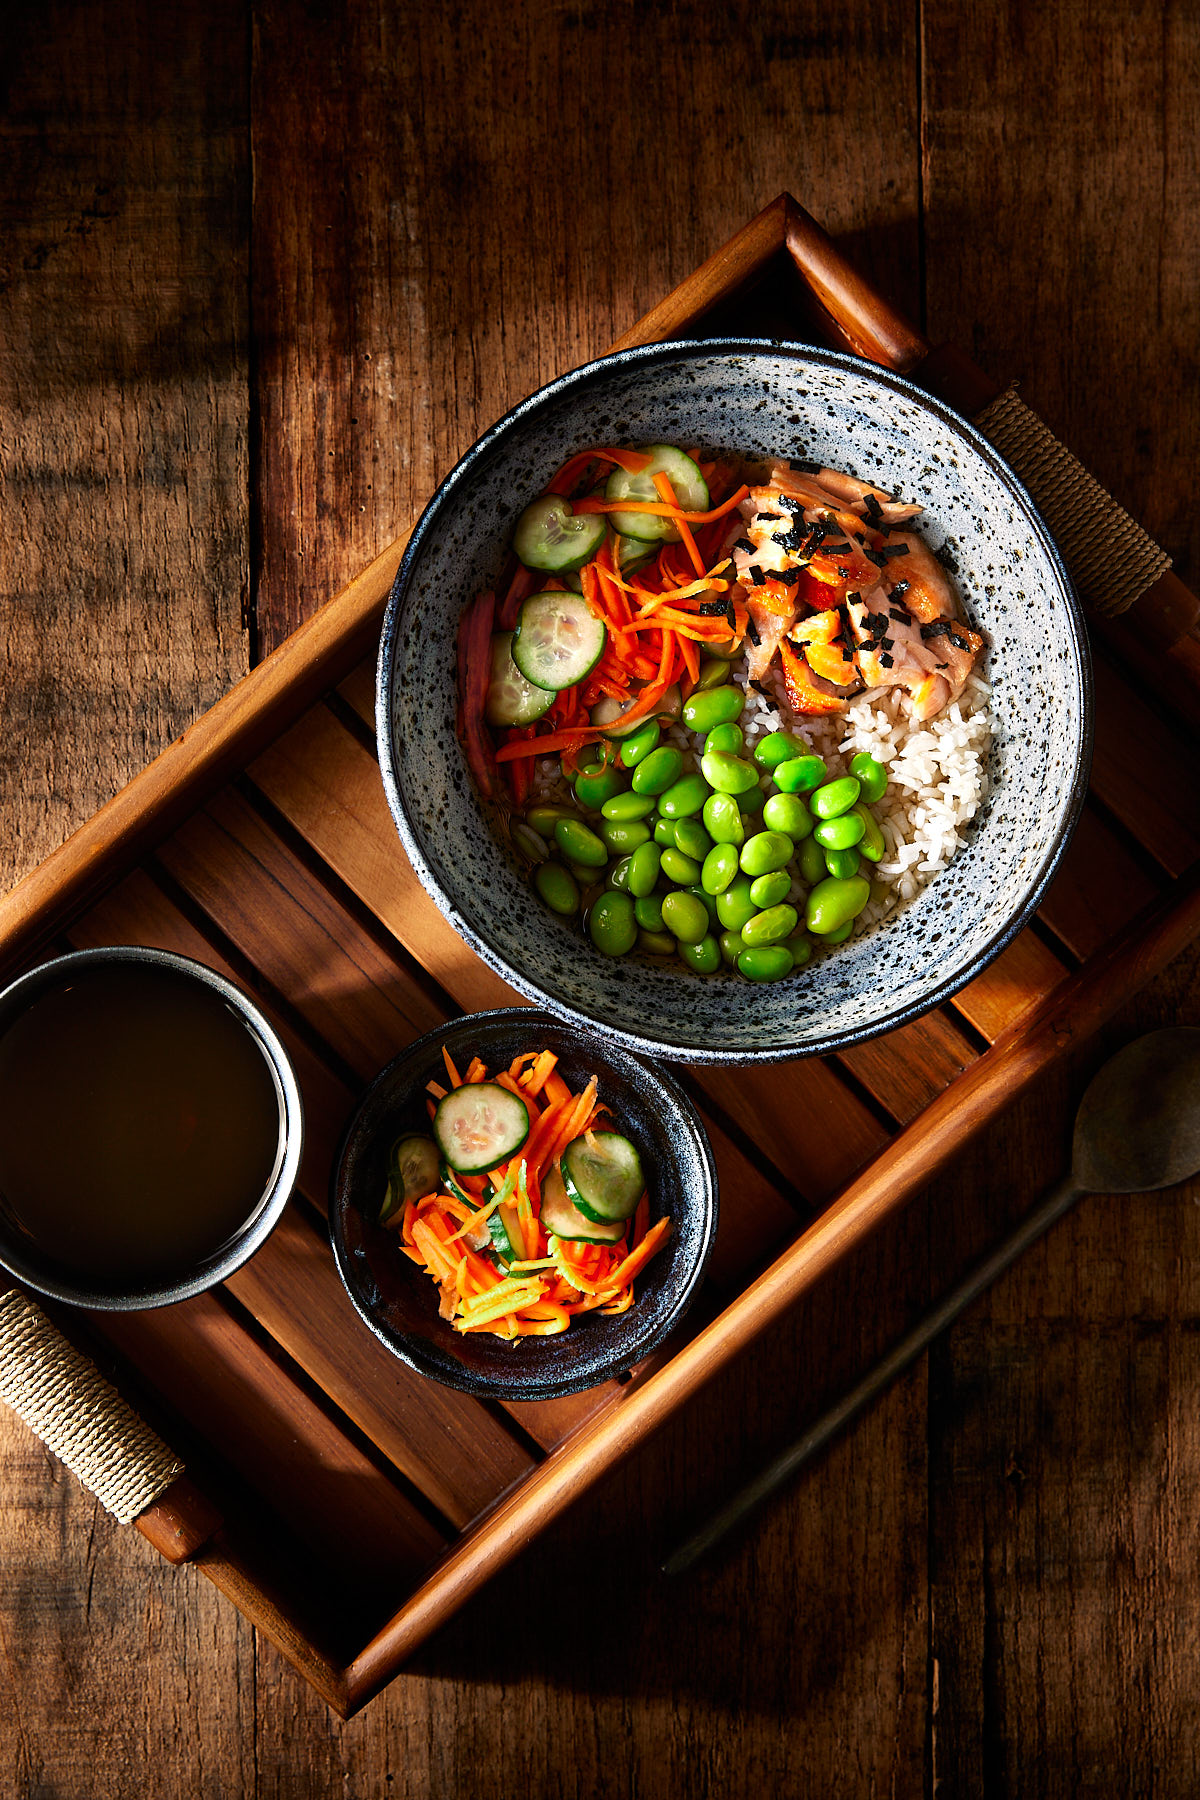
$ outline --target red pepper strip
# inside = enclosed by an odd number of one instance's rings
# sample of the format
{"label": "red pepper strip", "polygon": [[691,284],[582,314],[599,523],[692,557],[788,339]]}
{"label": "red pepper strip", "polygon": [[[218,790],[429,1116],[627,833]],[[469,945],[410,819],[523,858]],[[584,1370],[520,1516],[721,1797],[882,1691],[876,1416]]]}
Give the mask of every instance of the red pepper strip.
{"label": "red pepper strip", "polygon": [[685,521],[692,524],[706,524],[729,513],[750,491],[744,484],[721,505],[708,511],[683,511],[660,502],[646,502],[631,500],[610,501],[586,496],[575,503],[574,510],[577,514],[628,511]]}
{"label": "red pepper strip", "polygon": [[510,630],[515,627],[521,604],[528,595],[534,591],[537,579],[535,572],[519,564],[504,598],[499,614],[498,627],[502,630]]}
{"label": "red pepper strip", "polygon": [[661,498],[675,509],[672,516],[696,576],[703,576],[706,571],[694,538],[684,518],[678,498],[668,476],[662,472],[656,472],[653,477],[654,486]]}
{"label": "red pepper strip", "polygon": [[495,754],[495,759],[499,764],[520,757],[530,757],[551,754],[579,747],[583,742],[593,741],[604,734],[597,728],[582,728],[576,727],[526,740],[506,743]]}
{"label": "red pepper strip", "polygon": [[492,799],[496,790],[495,758],[484,718],[491,668],[491,641],[495,602],[494,593],[487,591],[478,596],[466,609],[460,621],[458,636],[458,729],[470,770],[482,795]]}

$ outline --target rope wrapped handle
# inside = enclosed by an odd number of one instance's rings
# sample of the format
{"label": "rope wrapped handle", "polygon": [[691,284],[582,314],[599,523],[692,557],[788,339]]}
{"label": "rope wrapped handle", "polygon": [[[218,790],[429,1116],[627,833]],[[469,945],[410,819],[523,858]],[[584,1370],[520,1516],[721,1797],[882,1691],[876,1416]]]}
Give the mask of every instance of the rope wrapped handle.
{"label": "rope wrapped handle", "polygon": [[184,1464],[101,1375],[87,1356],[70,1343],[37,1305],[17,1288],[0,1295],[0,1396],[120,1523],[135,1522],[155,1546],[173,1562],[185,1561],[220,1528],[220,1518],[184,1475]]}
{"label": "rope wrapped handle", "polygon": [[1124,612],[1171,567],[1171,559],[1130,515],[1123,510],[1017,394],[1015,384],[994,398],[973,421],[1023,481],[1053,534],[1082,599],[1101,616],[1114,617]]}

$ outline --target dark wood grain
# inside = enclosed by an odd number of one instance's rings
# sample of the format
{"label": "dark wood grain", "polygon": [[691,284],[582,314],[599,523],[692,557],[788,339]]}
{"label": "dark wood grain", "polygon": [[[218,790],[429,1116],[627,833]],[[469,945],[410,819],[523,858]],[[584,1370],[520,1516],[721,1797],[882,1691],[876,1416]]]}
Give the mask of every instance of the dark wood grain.
{"label": "dark wood grain", "polygon": [[[490,419],[542,380],[602,349],[782,188],[791,188],[933,338],[956,338],[998,381],[1021,376],[1023,394],[1197,580],[1195,462],[1200,34],[1193,9],[931,3],[761,12],[534,5],[498,16],[474,1],[437,13],[386,4],[74,7],[64,1],[6,22],[0,314],[6,543],[3,791],[10,882],[413,519],[437,480]],[[1061,1166],[1070,1109],[1100,1044],[1036,1091],[488,1589],[348,1728],[195,1569],[169,1570],[134,1533],[119,1532],[9,1414],[0,1415],[0,1790],[123,1797],[134,1769],[168,1800],[350,1793],[463,1794],[499,1765],[524,1793],[754,1794],[1193,1795],[1198,1785],[1192,1620],[1195,1614],[1195,1188],[1159,1199],[1089,1202],[719,1562],[672,1589],[655,1572],[672,1536],[837,1394]],[[1115,766],[1112,809],[1089,815],[1042,921],[1063,962],[1086,954],[1155,891],[1177,848],[1167,799],[1159,866],[1129,849],[1129,773]],[[1106,1029],[1106,1044],[1153,1024],[1200,1018],[1194,951]],[[881,1127],[866,1080],[828,1117],[849,1130],[819,1152],[812,1187],[846,1181]],[[530,1590],[575,1595],[582,1544],[611,1574],[603,1616],[547,1634],[528,1606]],[[417,905],[385,855],[338,872],[360,905],[394,931]],[[258,792],[306,796],[302,838],[321,828],[321,771],[287,769],[287,751],[256,770]],[[430,907],[420,941],[448,992],[469,957]],[[764,1149],[783,1139],[786,1100],[763,1110]],[[365,754],[358,803],[388,822]],[[1015,979],[1048,982],[1054,969],[1035,952]],[[989,1008],[958,1006],[970,1029],[989,1035]],[[151,940],[160,905],[128,899]],[[712,1100],[736,1118],[740,1090],[726,1081]]]}

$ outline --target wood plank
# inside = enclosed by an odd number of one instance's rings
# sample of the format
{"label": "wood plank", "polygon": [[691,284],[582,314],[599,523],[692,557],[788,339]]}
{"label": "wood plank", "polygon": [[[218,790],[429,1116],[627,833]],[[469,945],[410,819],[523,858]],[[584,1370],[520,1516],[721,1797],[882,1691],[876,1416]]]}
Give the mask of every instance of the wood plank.
{"label": "wood plank", "polygon": [[767,1067],[700,1066],[689,1071],[694,1081],[723,1108],[727,1116],[747,1130],[793,1188],[815,1206],[829,1199],[887,1143],[888,1132],[837,1073],[836,1063],[816,1058],[806,1058]]}
{"label": "wood plank", "polygon": [[936,1011],[869,1042],[839,1053],[837,1060],[850,1070],[901,1125],[913,1121],[925,1106],[977,1059],[975,1049],[946,1013]]}
{"label": "wood plank", "polygon": [[228,790],[161,847],[160,862],[219,927],[360,1076],[369,1079],[419,1035],[443,1022],[445,1015],[403,963],[382,950],[240,796]]}
{"label": "wood plank", "polygon": [[1091,788],[1171,876],[1178,876],[1200,856],[1200,793],[1195,782],[1179,776],[1182,771],[1196,769],[1196,745],[1187,735],[1173,729],[1171,720],[1121,680],[1104,655],[1094,658],[1096,725]]}
{"label": "wood plank", "polygon": [[1037,915],[1077,958],[1085,960],[1096,952],[1162,891],[1096,811],[1085,805],[1071,843]]}
{"label": "wood plank", "polygon": [[374,758],[325,707],[316,708],[252,763],[249,773],[259,789],[433,978],[467,1010],[481,1010],[520,1003],[520,997],[467,947],[425,892],[405,856],[385,802],[378,766]]}
{"label": "wood plank", "polygon": [[501,1492],[530,1471],[534,1461],[480,1403],[413,1372],[373,1337],[357,1314],[340,1280],[328,1243],[290,1210],[259,1253],[226,1285],[328,1396],[456,1525],[463,1526]]}
{"label": "wood plank", "polygon": [[375,1583],[404,1590],[444,1548],[444,1539],[362,1451],[232,1318],[214,1294],[150,1312],[89,1314],[90,1327],[131,1361],[142,1379],[241,1472],[249,1484],[328,1567],[368,1594]]}
{"label": "wood plank", "polygon": [[985,972],[956,996],[952,1004],[990,1043],[1006,1028],[1021,1017],[1066,976],[1067,968],[1031,929],[1026,928]]}
{"label": "wood plank", "polygon": [[47,30],[10,11],[5,46],[4,182],[0,187],[4,304],[0,311],[0,503],[5,521],[4,616],[0,668],[7,717],[0,786],[5,832],[5,888],[57,848],[72,830],[202,713],[248,668],[249,644],[243,613],[248,553],[248,100],[242,0],[173,9],[168,19],[143,0],[122,4],[117,55],[112,18],[98,8],[46,13]]}

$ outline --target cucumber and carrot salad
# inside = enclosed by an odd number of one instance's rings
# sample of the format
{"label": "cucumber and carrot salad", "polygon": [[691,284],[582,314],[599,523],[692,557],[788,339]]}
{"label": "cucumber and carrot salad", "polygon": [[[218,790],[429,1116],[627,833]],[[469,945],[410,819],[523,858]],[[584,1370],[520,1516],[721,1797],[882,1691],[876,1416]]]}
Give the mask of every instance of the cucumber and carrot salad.
{"label": "cucumber and carrot salad", "polygon": [[430,1133],[406,1132],[393,1143],[379,1222],[398,1232],[402,1251],[438,1284],[441,1315],[460,1333],[488,1332],[509,1340],[560,1334],[580,1312],[624,1313],[634,1302],[634,1281],[671,1233],[668,1217],[651,1224],[645,1177],[638,1149],[614,1124],[592,1078],[578,1094],[571,1091],[551,1051],[526,1051],[493,1076],[477,1056],[461,1074],[443,1047],[448,1084],[427,1083]]}
{"label": "cucumber and carrot salad", "polygon": [[534,757],[556,753],[572,764],[582,750],[608,735],[618,717],[623,731],[679,707],[679,683],[698,680],[701,655],[730,650],[746,633],[747,607],[732,595],[733,569],[724,547],[730,515],[750,490],[734,485],[735,469],[721,460],[698,460],[670,444],[642,449],[596,447],[569,458],[517,522],[513,540],[514,562],[499,599],[494,591],[481,594],[466,608],[459,631],[460,732],[472,773],[484,797],[498,797],[503,781],[518,808],[528,793]]}

